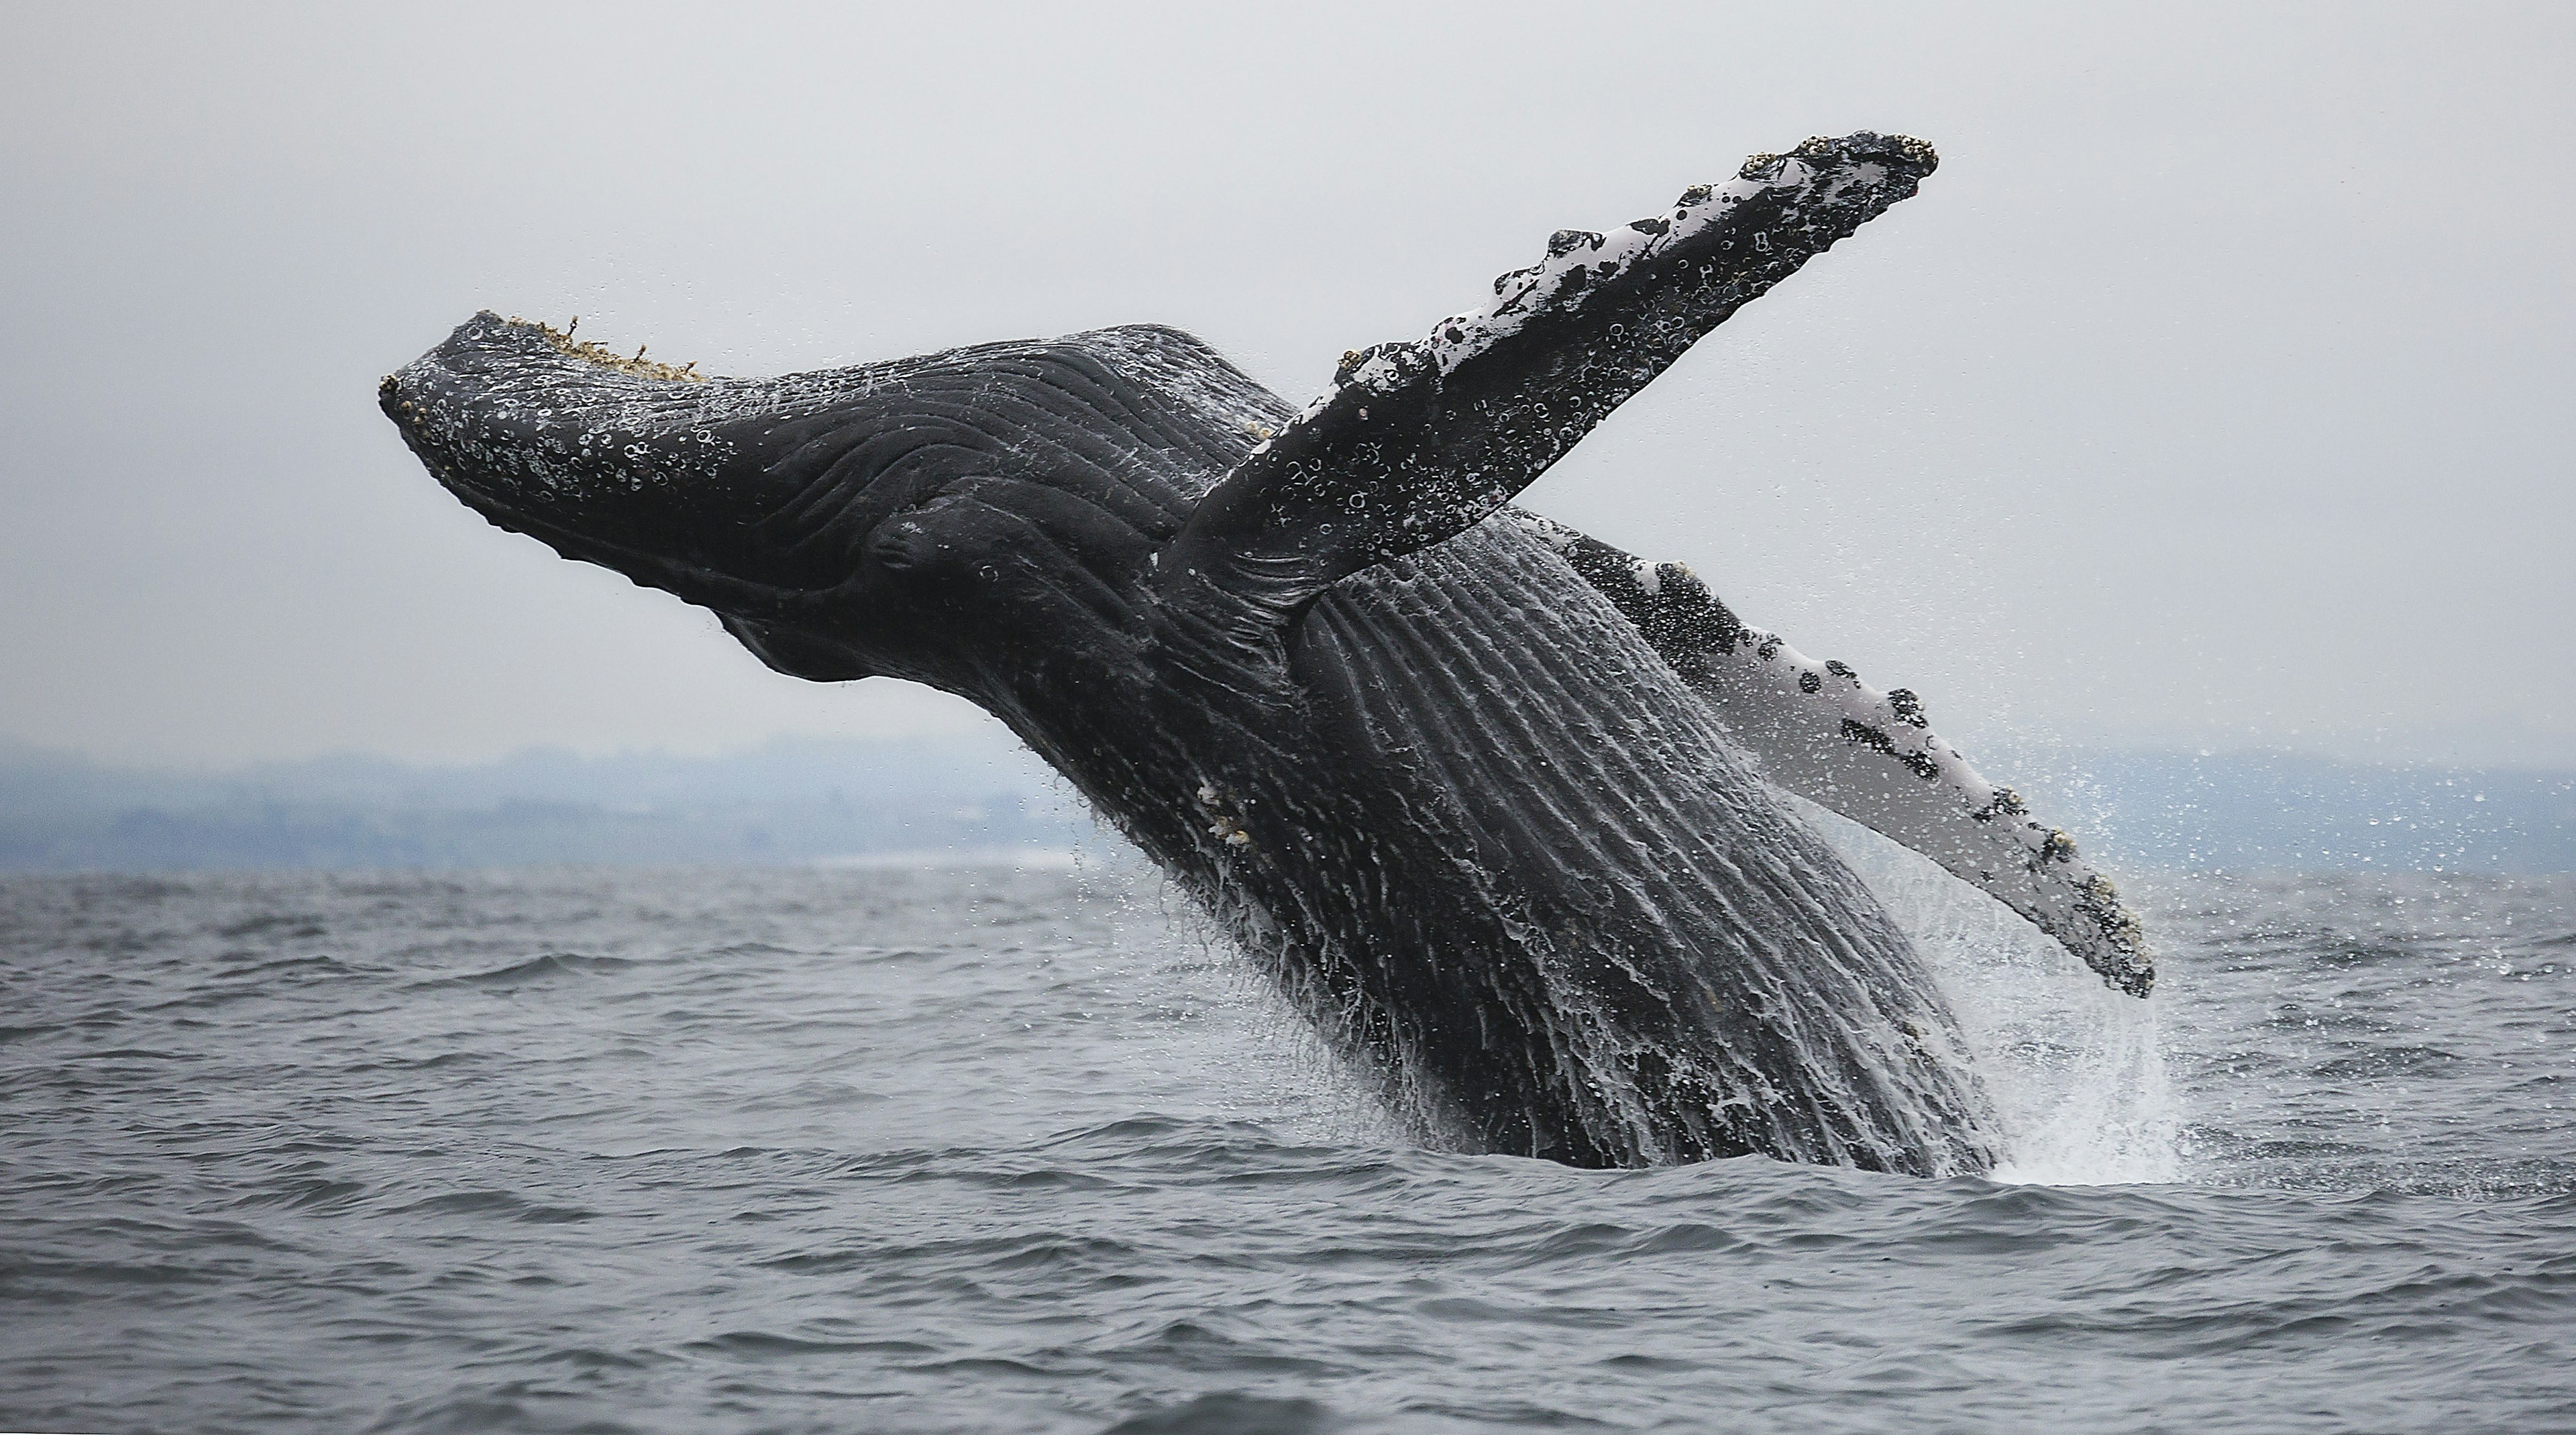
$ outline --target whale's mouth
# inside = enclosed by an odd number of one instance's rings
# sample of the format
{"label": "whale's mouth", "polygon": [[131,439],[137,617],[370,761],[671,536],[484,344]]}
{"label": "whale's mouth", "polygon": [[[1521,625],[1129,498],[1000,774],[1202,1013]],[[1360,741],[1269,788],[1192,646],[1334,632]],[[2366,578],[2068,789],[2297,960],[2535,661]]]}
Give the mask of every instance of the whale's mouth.
{"label": "whale's mouth", "polygon": [[812,590],[780,587],[742,578],[559,523],[515,507],[466,480],[431,465],[441,484],[464,504],[500,528],[536,538],[562,557],[601,566],[724,615],[771,622],[787,620],[812,605]]}

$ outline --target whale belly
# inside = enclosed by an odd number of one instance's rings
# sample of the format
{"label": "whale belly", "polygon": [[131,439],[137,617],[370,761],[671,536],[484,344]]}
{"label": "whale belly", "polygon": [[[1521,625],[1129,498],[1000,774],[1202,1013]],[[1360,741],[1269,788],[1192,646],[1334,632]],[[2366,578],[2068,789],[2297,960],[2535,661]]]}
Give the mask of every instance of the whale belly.
{"label": "whale belly", "polygon": [[1339,771],[1331,778],[1375,838],[1355,853],[1353,932],[1398,1018],[1389,1032],[1399,1068],[1423,1089],[1424,1107],[1485,1147],[1607,1166],[1753,1153],[1927,1174],[1986,1168],[1993,1159],[1983,1094],[1961,1058],[1951,1015],[1911,946],[1847,869],[1754,776],[1705,709],[1616,609],[1551,551],[1510,526],[1489,522],[1417,556],[1350,577],[1320,598],[1292,640],[1291,665]]}

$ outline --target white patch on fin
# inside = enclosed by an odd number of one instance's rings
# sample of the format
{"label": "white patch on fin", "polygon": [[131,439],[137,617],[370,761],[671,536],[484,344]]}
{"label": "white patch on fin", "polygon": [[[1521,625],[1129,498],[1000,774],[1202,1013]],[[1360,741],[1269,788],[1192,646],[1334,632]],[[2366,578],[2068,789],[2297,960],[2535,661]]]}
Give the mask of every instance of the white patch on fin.
{"label": "white patch on fin", "polygon": [[1774,782],[1917,851],[2033,922],[2115,986],[2141,996],[2152,983],[2152,961],[2136,919],[2126,910],[2110,880],[2080,859],[2068,834],[2030,816],[2016,792],[1989,782],[1930,728],[1920,702],[1907,690],[1878,691],[1841,663],[1811,660],[1772,634],[1747,627],[1731,650],[1688,653],[1676,667]]}
{"label": "white patch on fin", "polygon": [[2079,859],[2071,837],[2030,817],[2017,794],[1986,780],[1930,728],[1922,704],[1910,690],[1877,691],[1841,662],[1811,660],[1772,634],[1744,626],[1683,563],[1647,563],[1539,514],[1507,508],[1503,518],[1560,555],[1628,617],[1774,784],[1911,848],[2023,916],[2120,990],[2143,996],[2153,985],[2152,961],[2139,926],[2107,878]]}

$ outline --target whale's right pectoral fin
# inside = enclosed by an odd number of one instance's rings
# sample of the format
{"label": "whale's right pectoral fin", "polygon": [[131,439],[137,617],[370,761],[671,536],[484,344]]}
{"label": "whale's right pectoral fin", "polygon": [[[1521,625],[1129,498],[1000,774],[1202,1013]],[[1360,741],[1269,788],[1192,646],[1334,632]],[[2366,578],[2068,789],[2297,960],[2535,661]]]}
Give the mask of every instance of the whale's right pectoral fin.
{"label": "whale's right pectoral fin", "polygon": [[1516,512],[1514,518],[1557,552],[1628,617],[1777,785],[1909,847],[2021,914],[2121,991],[2144,997],[2153,986],[2154,970],[2139,921],[2126,909],[2111,881],[2082,860],[2068,834],[2033,817],[2015,792],[1990,782],[1930,728],[1921,703],[1907,690],[1876,691],[1840,662],[1810,660],[1776,636],[1745,625],[1681,564],[1645,562],[1551,520]]}
{"label": "whale's right pectoral fin", "polygon": [[1559,232],[1541,264],[1500,277],[1488,308],[1442,322],[1424,342],[1382,345],[1345,355],[1333,385],[1282,432],[1264,442],[1210,492],[1157,561],[1157,581],[1168,599],[1226,597],[1244,616],[1285,619],[1334,580],[1454,536],[1498,510],[1708,331],[1815,255],[1914,191],[1938,160],[1921,141],[1865,133],[1810,141],[1788,155],[1756,157],[1726,186],[1693,188],[1670,209],[1608,234]]}

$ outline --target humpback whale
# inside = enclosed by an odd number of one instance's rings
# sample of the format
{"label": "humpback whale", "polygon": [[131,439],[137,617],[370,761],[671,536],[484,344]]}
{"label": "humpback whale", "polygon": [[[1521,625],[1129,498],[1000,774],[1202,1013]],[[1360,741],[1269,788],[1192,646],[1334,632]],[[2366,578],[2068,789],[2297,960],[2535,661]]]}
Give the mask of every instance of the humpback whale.
{"label": "humpback whale", "polygon": [[1938,161],[1922,141],[1863,132],[1765,156],[1614,232],[1559,231],[1538,263],[1496,279],[1492,300],[1413,340],[1347,352],[1323,394],[1296,410],[1186,333],[1138,325],[772,378],[701,377],[486,311],[382,383],[380,405],[437,481],[492,522],[705,608],[771,669],[820,682],[894,675],[963,695],[998,717],[1207,910],[1336,1049],[1380,1075],[1430,1137],[1457,1147],[1590,1166],[1650,1165],[1749,1154],[1926,1175],[1986,1169],[1999,1157],[1994,1116],[1945,999],[1903,933],[1797,812],[1793,793],[1872,826],[2010,905],[2123,991],[2144,996],[2153,973],[2137,924],[2073,846],[1931,732],[1921,704],[1745,624],[1682,565],[1646,562],[1511,504],[1517,494],[1716,324],[1916,189]]}

